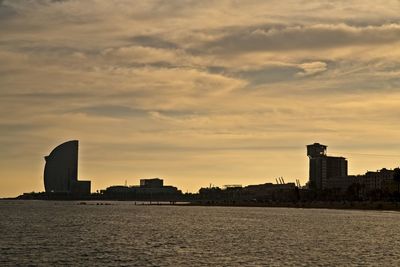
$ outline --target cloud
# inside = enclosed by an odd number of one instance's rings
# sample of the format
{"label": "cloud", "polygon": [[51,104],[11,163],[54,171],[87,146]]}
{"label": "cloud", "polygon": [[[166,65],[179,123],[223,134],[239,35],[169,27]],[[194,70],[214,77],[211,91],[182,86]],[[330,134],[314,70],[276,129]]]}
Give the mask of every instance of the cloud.
{"label": "cloud", "polygon": [[158,36],[144,35],[139,35],[129,38],[128,41],[129,41],[142,46],[147,47],[157,48],[170,49],[179,49],[179,45],[175,43],[164,40]]}
{"label": "cloud", "polygon": [[229,32],[223,37],[215,41],[205,44],[204,48],[213,53],[243,53],[255,51],[277,51],[294,50],[325,49],[334,47],[353,46],[363,46],[393,43],[399,42],[400,30],[400,24],[385,24],[377,26],[369,26],[359,27],[343,24],[314,24],[316,25],[272,26],[260,26],[256,27],[242,28]]}
{"label": "cloud", "polygon": [[17,14],[15,10],[6,4],[4,0],[0,0],[0,20],[5,20],[10,18],[16,15]]}
{"label": "cloud", "polygon": [[324,62],[311,62],[307,63],[304,63],[299,65],[300,68],[302,68],[302,71],[297,73],[296,72],[296,76],[301,77],[318,74],[327,70],[327,64]]}
{"label": "cloud", "polygon": [[110,117],[123,118],[137,116],[144,116],[148,113],[147,112],[143,110],[120,105],[97,105],[93,106],[88,106],[80,108],[73,110],[71,110],[71,113],[83,113],[88,115],[101,116]]}

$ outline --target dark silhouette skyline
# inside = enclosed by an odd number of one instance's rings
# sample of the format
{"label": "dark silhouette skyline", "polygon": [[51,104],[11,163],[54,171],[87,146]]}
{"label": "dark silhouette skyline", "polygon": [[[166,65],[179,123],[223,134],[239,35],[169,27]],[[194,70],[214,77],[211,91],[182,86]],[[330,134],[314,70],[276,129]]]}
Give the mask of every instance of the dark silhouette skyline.
{"label": "dark silhouette skyline", "polygon": [[324,201],[359,200],[400,200],[400,168],[390,170],[384,168],[376,172],[368,171],[364,174],[354,175],[347,175],[348,161],[343,157],[333,157],[327,155],[327,146],[319,143],[315,143],[306,146],[309,159],[309,176],[308,181],[303,187],[297,178],[292,178],[295,182],[285,182],[283,177],[276,178],[276,184],[266,182],[262,184],[255,184],[246,186],[238,185],[226,185],[223,189],[211,185],[206,188],[200,188],[197,194],[188,193],[184,194],[174,186],[164,186],[164,180],[159,178],[141,178],[138,186],[118,185],[113,185],[90,195],[90,181],[77,181],[78,159],[78,140],[72,140],[64,143],[56,147],[46,158],[44,177],[46,193],[27,193],[17,197],[24,199],[57,199],[61,200],[82,199],[113,200],[143,200],[148,201],[157,200],[174,202],[179,201],[188,201],[192,203],[225,205],[249,205],[272,202],[283,203],[289,202],[294,203],[317,200]]}

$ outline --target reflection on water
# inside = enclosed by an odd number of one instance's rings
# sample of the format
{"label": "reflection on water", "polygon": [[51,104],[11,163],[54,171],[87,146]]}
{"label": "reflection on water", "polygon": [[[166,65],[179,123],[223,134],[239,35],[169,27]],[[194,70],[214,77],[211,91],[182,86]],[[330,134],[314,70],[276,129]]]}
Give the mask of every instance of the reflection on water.
{"label": "reflection on water", "polygon": [[398,235],[400,228],[400,213],[393,212],[324,210],[273,208],[205,207],[135,205],[131,202],[108,202],[109,205],[81,205],[77,202],[0,201],[0,266],[35,265],[126,266],[267,266],[291,265],[295,266],[324,265],[371,265],[398,266],[400,262],[400,239]]}

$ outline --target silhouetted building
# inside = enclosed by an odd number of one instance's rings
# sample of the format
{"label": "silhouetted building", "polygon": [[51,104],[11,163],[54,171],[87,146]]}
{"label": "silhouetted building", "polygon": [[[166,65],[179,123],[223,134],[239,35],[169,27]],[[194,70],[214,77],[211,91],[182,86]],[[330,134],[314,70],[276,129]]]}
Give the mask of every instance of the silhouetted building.
{"label": "silhouetted building", "polygon": [[384,168],[375,172],[369,171],[364,175],[364,180],[362,184],[363,184],[366,192],[368,192],[376,190],[380,190],[388,192],[394,192],[399,190],[399,185],[398,181],[395,180],[395,174],[397,169],[392,170]]}
{"label": "silhouetted building", "polygon": [[339,177],[346,177],[348,173],[348,167],[347,160],[343,157],[337,157],[327,156],[327,146],[317,143],[311,145],[307,145],[307,154],[310,160],[309,165],[309,187],[315,189],[320,190],[328,188],[329,180]]}
{"label": "silhouetted building", "polygon": [[338,189],[343,192],[344,192],[351,186],[355,184],[359,184],[364,183],[365,175],[347,175],[349,176],[345,176],[341,177],[342,176],[333,177],[328,180],[326,188],[333,189]]}
{"label": "silhouetted building", "polygon": [[290,201],[295,199],[296,187],[295,183],[276,184],[268,183],[263,184],[255,185],[250,185],[244,188],[243,192],[256,199],[260,199],[278,201]]}
{"label": "silhouetted building", "polygon": [[341,177],[337,177],[330,179],[328,184],[328,188],[333,189],[340,189],[343,193],[347,190],[352,186],[357,186],[359,189],[361,194],[365,196],[372,192],[377,191],[384,193],[392,193],[400,191],[399,177],[394,177],[396,176],[396,172],[400,173],[400,170],[397,168],[392,170],[384,168],[377,171],[369,171],[362,175],[353,175]]}
{"label": "silhouetted building", "polygon": [[229,186],[224,189],[217,187],[201,188],[199,191],[199,197],[201,201],[212,201],[215,203],[228,203],[232,204],[233,202],[238,203],[260,202],[283,201],[281,202],[293,201],[297,199],[297,192],[295,183],[286,183],[280,184],[264,183],[266,184],[250,185],[243,187],[237,185],[235,186]]}
{"label": "silhouetted building", "polygon": [[163,180],[158,178],[153,178],[149,179],[140,179],[140,187],[153,188],[162,188],[163,186]]}
{"label": "silhouetted building", "polygon": [[46,193],[70,193],[82,195],[90,194],[90,181],[78,181],[78,140],[72,140],[64,143],[56,147],[49,155],[45,157],[44,179],[45,189]]}
{"label": "silhouetted building", "polygon": [[182,195],[182,192],[173,186],[164,186],[163,179],[155,178],[150,179],[140,179],[140,186],[110,186],[105,190],[101,190],[101,193],[110,198],[115,199],[141,199],[145,200],[154,199],[161,199],[171,197],[178,197]]}

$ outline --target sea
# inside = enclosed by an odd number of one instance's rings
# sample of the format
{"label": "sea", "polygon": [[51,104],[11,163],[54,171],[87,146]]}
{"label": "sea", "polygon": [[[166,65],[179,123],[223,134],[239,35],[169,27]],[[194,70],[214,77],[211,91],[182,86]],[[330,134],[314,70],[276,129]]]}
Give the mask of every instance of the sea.
{"label": "sea", "polygon": [[218,207],[169,205],[144,205],[133,202],[111,202],[35,201],[0,201],[0,266],[400,266],[400,212],[313,209],[246,207]]}

